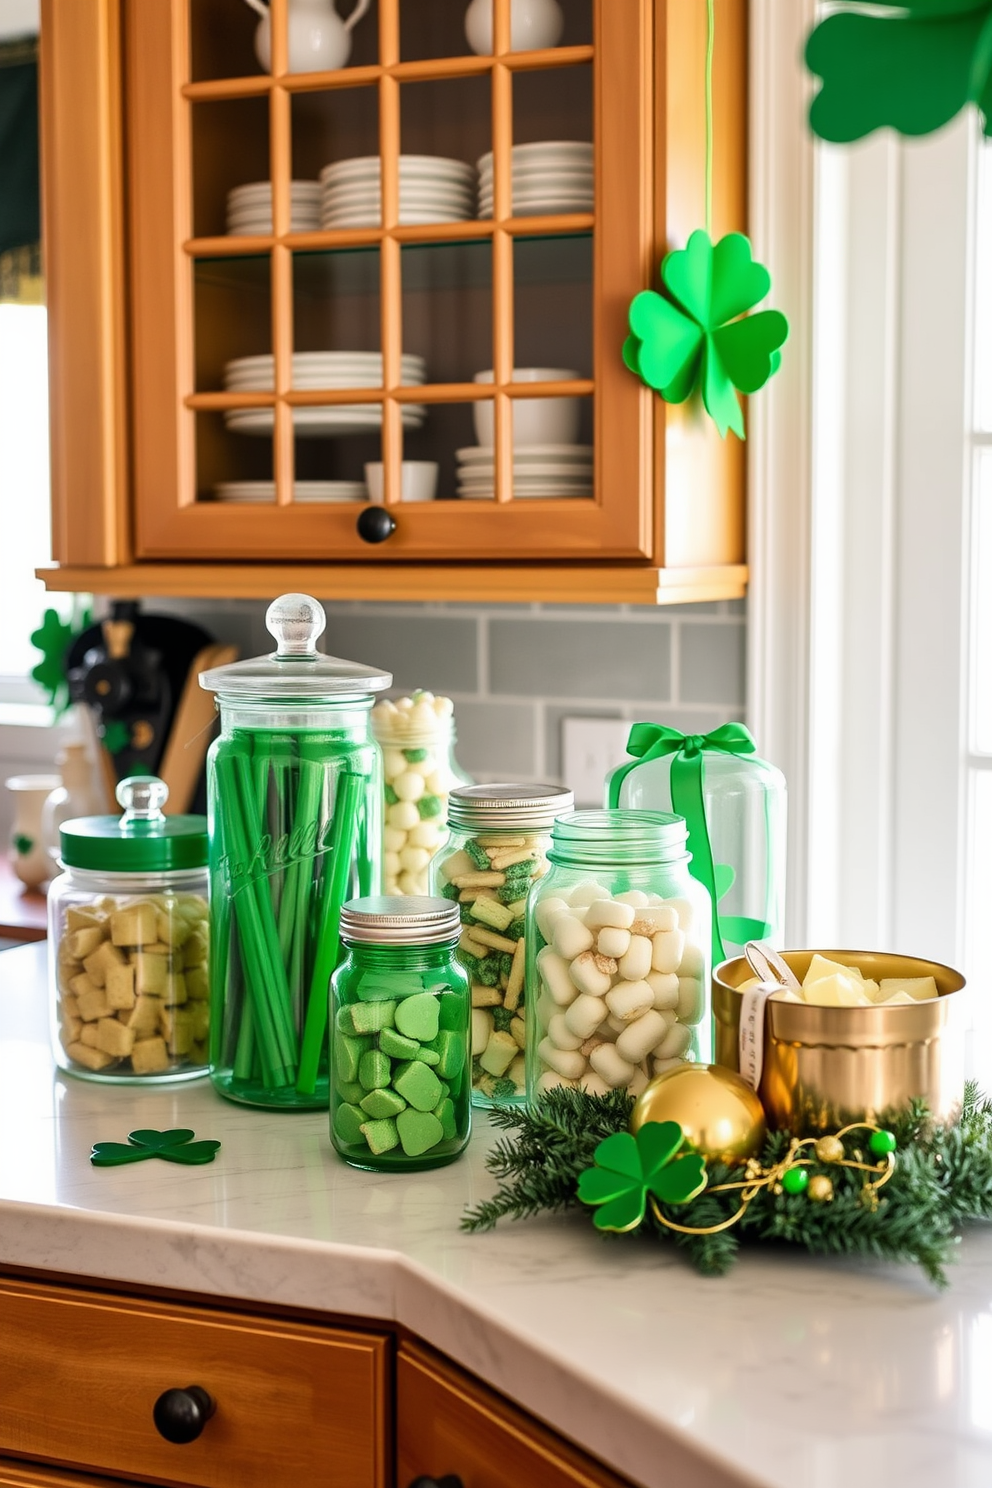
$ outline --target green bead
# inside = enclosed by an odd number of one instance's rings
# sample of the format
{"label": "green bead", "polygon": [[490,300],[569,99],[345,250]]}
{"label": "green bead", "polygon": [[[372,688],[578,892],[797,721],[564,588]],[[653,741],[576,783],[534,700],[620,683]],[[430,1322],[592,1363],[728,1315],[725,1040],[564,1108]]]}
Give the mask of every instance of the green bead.
{"label": "green bead", "polygon": [[809,1177],[805,1168],[796,1166],[786,1170],[782,1178],[783,1189],[789,1194],[796,1195],[803,1193],[808,1186]]}
{"label": "green bead", "polygon": [[897,1144],[894,1134],[886,1130],[881,1130],[873,1132],[869,1140],[869,1146],[872,1152],[879,1156],[885,1156],[895,1151]]}

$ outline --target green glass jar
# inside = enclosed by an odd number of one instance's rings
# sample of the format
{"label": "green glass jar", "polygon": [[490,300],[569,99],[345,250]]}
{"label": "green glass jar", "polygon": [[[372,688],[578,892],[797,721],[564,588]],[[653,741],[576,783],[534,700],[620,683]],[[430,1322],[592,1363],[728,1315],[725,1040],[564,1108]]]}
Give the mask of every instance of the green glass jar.
{"label": "green glass jar", "polygon": [[230,1100],[272,1109],[326,1109],[328,1100],[328,992],[330,976],[340,958],[339,919],[341,905],[355,895],[377,893],[381,886],[381,753],[368,728],[374,694],[390,685],[389,673],[317,652],[316,643],[326,624],[322,607],[308,595],[289,594],[271,604],[265,620],[278,645],[275,653],[201,673],[200,685],[217,693],[222,729],[208,756],[212,942],[210,1070],[215,1089]]}
{"label": "green glass jar", "polygon": [[435,897],[365,897],[348,902],[341,911],[341,938],[347,953],[331,982],[331,1140],[338,1153],[352,1166],[379,1171],[411,1171],[447,1165],[463,1151],[470,1135],[470,995],[468,978],[454,955],[461,926],[457,904]]}
{"label": "green glass jar", "polygon": [[532,889],[527,905],[528,1091],[534,1098],[559,1085],[577,1086],[597,1095],[621,1087],[636,1097],[654,1076],[683,1062],[709,1059],[711,1046],[710,1007],[711,914],[709,894],[690,876],[685,819],[661,812],[606,810],[572,812],[558,818],[552,829],[549,872]]}

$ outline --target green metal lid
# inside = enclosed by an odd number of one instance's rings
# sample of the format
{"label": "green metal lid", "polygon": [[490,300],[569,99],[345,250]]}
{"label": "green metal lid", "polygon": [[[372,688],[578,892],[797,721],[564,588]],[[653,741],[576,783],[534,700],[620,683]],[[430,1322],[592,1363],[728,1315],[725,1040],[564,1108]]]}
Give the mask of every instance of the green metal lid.
{"label": "green metal lid", "polygon": [[168,798],[168,788],[162,780],[152,776],[132,776],[118,783],[116,797],[125,812],[121,817],[106,815],[77,818],[64,822],[60,827],[61,858],[65,866],[97,871],[143,874],[196,869],[206,865],[208,850],[207,821],[202,815],[165,815],[161,809]]}

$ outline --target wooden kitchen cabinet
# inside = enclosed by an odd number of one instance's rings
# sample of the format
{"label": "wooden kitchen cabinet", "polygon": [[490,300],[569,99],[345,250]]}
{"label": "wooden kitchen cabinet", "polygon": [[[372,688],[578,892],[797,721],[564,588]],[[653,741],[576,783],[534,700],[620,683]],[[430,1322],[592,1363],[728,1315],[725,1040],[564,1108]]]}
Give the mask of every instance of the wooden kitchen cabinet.
{"label": "wooden kitchen cabinet", "polygon": [[[52,359],[54,569],[44,574],[50,587],[142,596],[164,593],[264,597],[289,587],[337,598],[684,600],[739,596],[744,586],[743,448],[690,410],[668,408],[625,369],[620,358],[630,297],[656,280],[660,254],[703,222],[705,7],[696,0],[561,0],[567,24],[559,47],[509,52],[510,0],[495,0],[496,55],[468,53],[462,28],[467,0],[372,0],[347,67],[324,73],[286,72],[286,0],[273,0],[273,72],[262,73],[251,49],[257,15],[239,0],[42,0],[43,180]],[[580,443],[593,448],[593,495],[548,500],[515,493],[512,426],[521,396],[577,399]],[[744,226],[746,0],[717,0],[714,233]],[[494,151],[495,211],[490,219],[400,224],[397,159],[405,153],[475,159]],[[511,145],[548,139],[589,140],[595,157],[593,211],[512,215]],[[292,231],[289,182],[315,178],[326,162],[378,154],[384,183],[382,226]],[[303,500],[304,482],[361,480],[365,462],[382,459],[391,536],[373,545],[359,533],[360,502]],[[370,351],[382,356],[382,384],[372,388],[294,386],[294,351]],[[458,449],[474,445],[473,408],[485,400],[495,412],[495,500],[455,499]],[[272,182],[274,232],[246,237],[225,232],[225,193],[253,179]],[[234,358],[271,354],[275,381],[270,392],[230,387],[224,369]],[[438,501],[403,501],[402,459],[438,462]],[[305,438],[315,421],[332,422],[357,405],[368,412],[366,433]],[[271,481],[272,498],[261,503],[217,499],[234,481]],[[570,374],[525,387],[511,378],[515,366],[567,367]],[[426,383],[404,384],[401,357],[412,351],[426,360]],[[473,376],[488,367],[495,381],[482,389]]]}
{"label": "wooden kitchen cabinet", "polygon": [[[295,1488],[306,1482],[333,1488],[409,1488],[420,1479],[457,1479],[461,1488],[631,1488],[619,1478],[430,1348],[382,1328],[344,1327],[108,1293],[7,1277],[0,1284],[0,1488],[86,1488],[151,1481],[192,1488]],[[215,1406],[200,1435],[180,1445],[165,1440],[154,1425],[153,1408],[165,1390],[204,1389]]]}

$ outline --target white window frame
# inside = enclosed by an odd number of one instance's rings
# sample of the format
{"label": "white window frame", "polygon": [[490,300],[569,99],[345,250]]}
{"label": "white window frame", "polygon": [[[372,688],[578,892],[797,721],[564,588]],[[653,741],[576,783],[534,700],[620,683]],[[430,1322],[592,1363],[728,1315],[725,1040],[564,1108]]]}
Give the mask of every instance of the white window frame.
{"label": "white window frame", "polygon": [[786,310],[792,326],[782,371],[752,402],[750,417],[749,715],[763,751],[786,771],[790,787],[790,883],[787,937],[791,943],[896,949],[961,963],[967,810],[963,792],[969,659],[965,655],[971,406],[969,333],[975,120],[972,114],[924,141],[902,141],[888,130],[845,149],[814,144],[805,120],[812,86],[800,59],[816,14],[815,0],[752,0],[751,224],[756,254],[773,272],[773,303]]}

